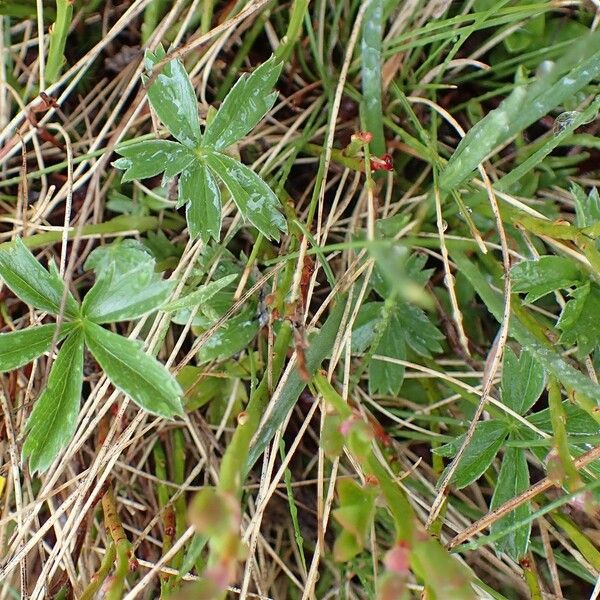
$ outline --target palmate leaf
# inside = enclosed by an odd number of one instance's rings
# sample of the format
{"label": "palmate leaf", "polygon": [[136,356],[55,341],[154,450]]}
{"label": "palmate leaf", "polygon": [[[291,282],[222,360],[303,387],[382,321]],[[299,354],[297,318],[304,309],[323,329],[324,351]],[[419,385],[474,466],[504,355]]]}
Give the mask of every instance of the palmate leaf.
{"label": "palmate leaf", "polygon": [[[188,147],[193,148],[199,145],[201,138],[197,101],[195,93],[188,75],[180,60],[172,60],[163,66],[158,74],[147,90],[147,94],[153,109],[172,135],[180,142]],[[160,47],[153,53],[147,49],[144,63],[149,75],[153,73],[153,67],[166,56],[164,49]],[[148,83],[149,77],[144,77],[144,82]]]}
{"label": "palmate leaf", "polygon": [[113,167],[126,170],[122,177],[122,182],[145,179],[152,177],[164,172],[165,179],[169,179],[180,173],[194,161],[196,156],[188,147],[176,142],[165,140],[149,140],[117,148],[116,152],[122,157],[112,163]]}
{"label": "palmate leaf", "polygon": [[[375,350],[369,368],[369,393],[397,394],[403,385],[405,366],[376,358],[380,356],[403,360],[407,358],[406,351],[408,346],[419,355],[428,357],[442,349],[439,342],[444,336],[430,320],[427,314],[422,309],[406,302],[399,302],[397,306],[391,309],[392,313]],[[371,302],[362,306],[357,317],[352,334],[352,351],[356,353],[363,352],[375,341],[378,329],[381,325],[383,316],[383,302]]]}
{"label": "palmate leaf", "polygon": [[264,235],[269,239],[279,240],[280,232],[287,232],[286,220],[280,211],[280,201],[270,188],[259,176],[246,166],[230,157],[219,153],[208,153],[205,159],[207,164],[212,171],[226,186],[243,217],[251,223]]}
{"label": "palmate leaf", "polygon": [[46,470],[61,450],[68,444],[74,433],[79,410],[83,376],[83,360],[84,340],[83,331],[79,329],[68,336],[61,348],[51,370],[46,388],[36,402],[26,427],[28,435],[23,447],[23,456],[29,459],[29,465],[32,473]]}
{"label": "palmate leaf", "polygon": [[[515,316],[510,321],[510,335],[532,354],[548,373],[556,376],[567,389],[573,389],[578,393],[573,396],[576,402],[579,395],[591,399],[596,403],[600,403],[600,386],[575,368],[558,353],[546,345],[542,344],[536,336]],[[482,274],[477,265],[461,251],[451,248],[451,256],[459,270],[469,281],[493,316],[501,323],[502,318],[503,302],[501,293],[496,291],[496,286],[502,285],[496,281],[494,285],[490,285],[490,278]]]}
{"label": "palmate leaf", "polygon": [[[55,270],[46,271],[18,237],[14,242],[6,243],[0,246],[0,276],[8,287],[23,301],[38,309],[57,315],[60,311],[61,303],[65,287]],[[78,306],[72,295],[68,291],[65,309],[65,314],[69,317],[75,317],[78,312]]]}
{"label": "palmate leaf", "polygon": [[213,120],[207,126],[204,137],[204,146],[219,150],[223,150],[242,138],[251,131],[273,106],[277,97],[277,93],[272,91],[282,69],[282,63],[277,63],[273,57],[260,66],[251,75],[242,75],[225,98]]}
{"label": "palmate leaf", "polygon": [[208,167],[200,163],[196,163],[184,170],[179,181],[178,196],[178,206],[186,205],[186,216],[189,232],[191,239],[199,238],[207,244],[211,238],[218,240],[221,226],[221,196],[219,186]]}
{"label": "palmate leaf", "polygon": [[165,57],[164,49],[158,48],[155,53],[146,51],[145,64],[148,74],[143,81],[150,84],[147,92],[152,107],[169,131],[180,143],[163,140],[154,140],[120,147],[117,151],[122,157],[113,163],[116,168],[124,169],[123,182],[155,176],[163,172],[165,180],[180,174],[178,190],[178,207],[185,205],[190,238],[200,238],[205,242],[219,238],[221,223],[221,194],[217,181],[221,181],[228,190],[243,216],[268,238],[278,240],[280,232],[287,232],[286,220],[279,211],[280,201],[263,180],[250,169],[232,158],[219,152],[244,137],[264,116],[273,106],[278,93],[272,91],[283,66],[272,57],[250,75],[242,76],[229,93],[202,136],[199,123],[196,97],[189,77],[181,61],[173,60],[162,66],[160,72],[154,73],[155,66]]}
{"label": "palmate leaf", "polygon": [[[27,425],[28,435],[23,448],[24,457],[29,457],[32,472],[45,470],[71,438],[76,424],[83,377],[83,359],[84,341],[88,344],[101,366],[117,388],[130,395],[143,408],[153,413],[168,417],[182,413],[180,386],[165,367],[155,359],[143,353],[139,344],[103,329],[90,319],[107,322],[137,318],[162,304],[172,289],[172,283],[165,281],[154,271],[155,261],[140,243],[131,241],[95,249],[86,262],[86,266],[95,270],[98,281],[87,294],[81,311],[71,294],[67,295],[66,316],[77,320],[64,322],[58,335],[56,325],[44,325],[0,335],[0,371],[16,369],[49,350],[54,339],[60,341],[67,336],[52,367],[47,386],[35,405]],[[43,310],[58,314],[65,287],[53,262],[47,272],[20,240],[0,247],[0,273],[7,284],[25,301]]]}
{"label": "palmate leaf", "polygon": [[130,396],[132,400],[147,412],[168,418],[183,414],[181,398],[183,392],[180,386],[165,366],[143,352],[141,344],[113,333],[89,321],[84,324],[86,344],[112,383],[121,391]]}

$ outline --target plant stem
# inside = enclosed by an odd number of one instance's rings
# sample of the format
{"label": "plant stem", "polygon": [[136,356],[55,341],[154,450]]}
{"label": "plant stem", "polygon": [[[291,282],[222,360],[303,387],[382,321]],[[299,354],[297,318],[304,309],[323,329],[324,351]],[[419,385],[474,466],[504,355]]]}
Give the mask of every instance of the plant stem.
{"label": "plant stem", "polygon": [[114,491],[111,485],[102,498],[102,504],[106,529],[110,534],[116,550],[116,564],[115,571],[106,598],[109,600],[118,600],[122,599],[125,580],[129,572],[130,566],[134,561],[131,550],[131,544],[126,536],[123,526],[119,517]]}
{"label": "plant stem", "polygon": [[[166,468],[167,460],[163,444],[158,440],[152,450],[155,467],[155,475],[160,481],[157,485],[157,494],[159,509],[162,514],[163,529],[162,552],[163,557],[169,551],[172,545],[174,532],[174,512],[172,507],[169,503],[169,491],[167,485],[164,483],[168,477]],[[160,575],[161,594],[161,598],[167,598],[170,592],[170,584],[172,577],[169,575]]]}
{"label": "plant stem", "polygon": [[59,77],[64,61],[64,51],[67,37],[72,20],[74,0],[56,0],[56,19],[50,29],[50,41],[47,64],[46,65],[46,75],[47,83],[54,83]]}
{"label": "plant stem", "polygon": [[116,548],[114,543],[111,543],[106,551],[98,570],[91,578],[90,582],[81,595],[80,600],[93,600],[105,580],[106,580],[115,560],[116,554]]}

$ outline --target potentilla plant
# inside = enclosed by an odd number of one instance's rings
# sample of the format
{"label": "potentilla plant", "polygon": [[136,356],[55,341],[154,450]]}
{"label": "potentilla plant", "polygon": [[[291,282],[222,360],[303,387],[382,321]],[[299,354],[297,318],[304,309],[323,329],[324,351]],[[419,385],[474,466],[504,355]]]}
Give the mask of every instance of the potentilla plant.
{"label": "potentilla plant", "polygon": [[256,69],[252,74],[242,76],[228,94],[217,112],[201,131],[196,96],[190,79],[180,60],[173,60],[160,67],[159,74],[153,74],[153,69],[165,56],[165,51],[161,47],[154,53],[147,51],[145,57],[147,95],[153,110],[176,141],[156,139],[121,146],[116,152],[122,156],[112,165],[124,171],[123,182],[152,177],[162,173],[165,181],[179,175],[178,194],[178,207],[186,206],[186,216],[190,236],[207,242],[212,238],[219,239],[222,211],[220,182],[228,192],[244,218],[251,223],[268,239],[279,239],[280,232],[286,232],[287,228],[278,198],[263,179],[242,163],[226,153],[227,149],[247,135],[274,105],[278,93],[272,91],[281,71],[281,65],[272,58]]}
{"label": "potentilla plant", "polygon": [[144,352],[141,343],[112,332],[103,325],[136,319],[153,311],[165,301],[174,285],[155,273],[154,259],[136,242],[125,242],[116,254],[113,248],[99,248],[90,254],[85,266],[96,273],[96,281],[80,305],[66,288],[53,261],[46,271],[20,239],[0,246],[0,276],[8,287],[23,301],[35,308],[60,318],[55,322],[0,335],[0,371],[9,371],[20,367],[51,350],[53,344],[61,345],[48,377],[47,386],[36,401],[26,426],[27,435],[23,448],[23,457],[28,458],[31,472],[45,471],[71,439],[75,430],[80,406],[83,378],[84,351],[87,347],[113,385],[150,413],[169,418],[183,413],[181,387],[164,365]]}

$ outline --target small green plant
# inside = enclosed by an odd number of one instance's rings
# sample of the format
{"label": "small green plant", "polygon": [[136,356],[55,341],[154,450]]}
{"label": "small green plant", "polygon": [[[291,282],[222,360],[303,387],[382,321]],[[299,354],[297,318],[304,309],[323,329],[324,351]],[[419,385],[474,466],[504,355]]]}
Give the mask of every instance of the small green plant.
{"label": "small green plant", "polygon": [[[462,488],[476,480],[488,469],[501,447],[508,442],[519,439],[522,435],[526,437],[528,433],[514,423],[510,424],[500,419],[491,419],[479,423],[452,480],[457,487]],[[501,392],[502,403],[520,415],[525,415],[539,398],[544,388],[546,377],[543,369],[525,349],[518,358],[509,347],[505,352]],[[525,490],[529,487],[529,471],[524,448],[508,446],[505,450],[502,464],[491,503],[491,510]],[[519,561],[527,552],[531,526],[528,524],[499,539],[495,547]],[[519,521],[526,520],[530,512],[529,504],[525,503],[505,517],[494,523],[493,531],[500,531]],[[434,451],[443,456],[453,456],[462,443],[465,436],[461,436]]]}
{"label": "small green plant", "polygon": [[387,513],[386,528],[394,533],[392,546],[383,559],[386,570],[379,584],[378,600],[392,598],[408,598],[406,582],[411,569],[417,579],[423,580],[426,597],[437,598],[451,597],[462,600],[472,600],[476,597],[472,577],[464,567],[449,554],[439,541],[428,534],[416,518],[409,502],[402,489],[396,483],[388,463],[386,467],[381,461],[385,453],[381,448],[379,454],[374,451],[377,436],[372,427],[356,414],[321,373],[317,373],[312,382],[327,404],[327,414],[322,432],[322,445],[330,459],[342,454],[344,446],[356,462],[360,464],[365,475],[365,486],[352,481],[339,479],[337,485],[339,505],[331,514],[342,527],[334,545],[333,552],[334,560],[347,562],[362,552],[377,515],[376,505],[385,506]]}
{"label": "small green plant", "polygon": [[[361,353],[368,349],[368,358],[377,355],[399,360],[407,360],[409,348],[418,355],[430,358],[433,353],[439,353],[442,349],[440,341],[444,336],[432,322],[426,312],[414,304],[399,297],[382,263],[378,263],[374,271],[373,286],[375,292],[385,301],[366,302],[359,310],[352,337],[352,350],[356,353]],[[369,392],[373,394],[398,394],[404,381],[405,369],[401,364],[375,359],[371,359],[368,369]],[[402,276],[406,288],[410,285],[418,289],[424,287],[432,275],[432,270],[423,268],[427,259],[425,255],[414,254],[401,263],[402,271],[395,271],[396,281]]]}
{"label": "small green plant", "polygon": [[0,371],[9,371],[20,367],[51,350],[54,342],[62,343],[49,375],[47,386],[36,402],[26,427],[28,434],[23,447],[23,456],[29,458],[30,471],[45,471],[72,437],[77,423],[83,378],[84,347],[88,348],[114,386],[129,396],[142,408],[151,413],[168,418],[183,413],[180,386],[166,368],[154,358],[144,353],[141,344],[110,331],[101,325],[136,319],[153,311],[165,301],[174,285],[154,273],[154,260],[137,242],[125,242],[117,246],[101,247],[90,254],[85,266],[95,271],[96,281],[80,305],[65,287],[54,262],[50,262],[46,271],[20,240],[0,246],[0,275],[6,284],[19,298],[33,307],[55,316],[61,315],[60,323],[46,324],[0,335]]}
{"label": "small green plant", "polygon": [[148,85],[148,98],[153,109],[176,141],[158,139],[140,142],[120,147],[117,151],[122,157],[112,164],[119,169],[124,169],[123,182],[152,177],[163,172],[165,181],[179,175],[178,194],[178,207],[186,206],[186,215],[190,236],[207,242],[212,238],[219,240],[222,209],[220,181],[228,192],[243,216],[269,239],[279,239],[279,233],[288,231],[285,219],[279,210],[280,202],[268,185],[248,167],[225,153],[227,149],[248,134],[274,105],[277,95],[272,89],[281,72],[281,65],[271,58],[248,76],[242,76],[228,94],[217,112],[201,131],[195,94],[189,77],[180,61],[174,60],[167,63],[157,75],[152,69],[166,56],[164,50],[160,48],[154,53],[146,52],[145,63],[148,73],[144,80]]}
{"label": "small green plant", "polygon": [[[190,288],[195,290],[209,272],[212,264],[218,260],[218,264],[213,275],[219,279],[191,294],[203,294],[203,302],[188,303],[183,299],[176,301],[175,307],[169,307],[173,312],[173,322],[184,325],[190,318],[192,309],[199,306],[192,323],[193,332],[198,335],[203,334],[225,315],[235,303],[234,296],[243,268],[243,263],[226,249],[206,247],[197,262],[198,269],[189,279]],[[198,364],[205,364],[213,360],[224,360],[244,350],[254,339],[260,328],[260,324],[257,318],[258,302],[255,298],[250,298],[236,315],[232,316],[213,333],[207,343],[201,346],[196,356]],[[206,297],[206,291],[218,284],[219,288],[210,297]],[[251,276],[250,283],[254,282]]]}

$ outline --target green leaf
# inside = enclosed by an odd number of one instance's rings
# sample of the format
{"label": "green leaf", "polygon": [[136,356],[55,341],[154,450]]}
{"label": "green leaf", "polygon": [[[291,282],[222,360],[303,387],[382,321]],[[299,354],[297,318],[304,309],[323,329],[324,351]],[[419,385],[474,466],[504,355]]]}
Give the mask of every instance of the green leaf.
{"label": "green leaf", "polygon": [[[510,335],[520,343],[522,347],[531,352],[549,374],[555,375],[568,390],[574,390],[583,396],[591,399],[600,405],[600,386],[591,380],[564,360],[561,355],[548,346],[540,342],[538,338],[527,328],[517,315],[513,314],[510,323]],[[502,322],[503,302],[502,294],[494,289],[490,284],[489,278],[483,276],[478,267],[461,251],[451,247],[451,256],[460,271],[469,281],[483,301],[488,309],[498,322]],[[574,398],[577,402],[577,394]]]}
{"label": "green leaf", "polygon": [[28,433],[23,449],[23,456],[29,459],[29,466],[32,473],[46,470],[64,447],[68,444],[74,433],[78,416],[83,378],[83,361],[84,339],[82,330],[77,330],[65,340],[52,367],[48,380],[48,385],[36,402],[26,426]]}
{"label": "green leaf", "polygon": [[355,321],[351,341],[351,349],[352,353],[362,353],[369,347],[376,335],[378,322],[382,319],[383,302],[370,302],[361,306]]}
{"label": "green leaf", "polygon": [[204,137],[204,145],[221,151],[241,139],[254,128],[273,106],[277,97],[277,92],[272,92],[273,88],[279,77],[282,67],[282,63],[277,63],[273,57],[249,74],[242,75],[225,98],[213,120],[207,125]]}
{"label": "green leaf", "polygon": [[[373,358],[369,366],[369,390],[370,394],[375,394],[379,393],[384,394],[394,395],[399,392],[404,380],[405,369],[404,366]],[[397,316],[393,315],[383,333],[374,354],[402,360],[406,360],[406,344],[401,325]]]}
{"label": "green leaf", "polygon": [[178,372],[177,380],[184,390],[184,400],[186,412],[191,412],[218,398],[224,398],[232,389],[231,380],[224,380],[220,377],[215,377],[207,376],[205,370],[199,367],[187,365]]}
{"label": "green leaf", "polygon": [[[506,424],[496,420],[478,422],[474,434],[466,449],[452,478],[452,482],[459,488],[463,488],[479,478],[490,465],[503,443],[508,431]],[[462,435],[451,442],[434,450],[435,453],[446,457],[454,456],[462,444],[466,436]],[[444,475],[439,479],[443,480]]]}
{"label": "green leaf", "polygon": [[[189,77],[181,61],[177,60],[172,60],[161,68],[160,72],[147,90],[148,97],[153,109],[172,135],[181,143],[189,147],[197,147],[201,140],[201,135],[198,112],[197,99]],[[154,67],[165,55],[164,49],[160,46],[155,53],[147,50],[145,56],[145,66],[149,75],[143,79],[147,83]]]}
{"label": "green leaf", "polygon": [[16,369],[30,362],[50,349],[56,330],[56,324],[49,324],[32,327],[10,333],[0,334],[0,372],[4,372]]}
{"label": "green leaf", "polygon": [[411,286],[416,289],[423,288],[434,273],[434,269],[424,269],[425,265],[428,259],[427,255],[419,253],[414,253],[409,256],[405,255],[405,249],[398,253],[399,248],[391,249],[386,255],[378,252],[377,261],[373,272],[372,283],[374,288],[384,300],[395,290],[400,292],[400,296],[407,296],[400,288]]}
{"label": "green leaf", "polygon": [[396,331],[401,331],[408,345],[418,354],[422,356],[429,357],[435,352],[441,352],[442,348],[438,340],[444,339],[444,335],[439,330],[431,321],[428,315],[419,307],[406,303],[402,303],[398,308],[396,315],[398,323]]}
{"label": "green leaf", "polygon": [[578,321],[581,316],[591,291],[592,290],[590,282],[588,282],[579,286],[570,292],[569,297],[572,299],[566,303],[562,311],[557,324],[558,328],[566,330],[577,326]]}
{"label": "green leaf", "polygon": [[191,308],[205,303],[213,297],[217,293],[226,287],[238,278],[238,274],[231,274],[213,282],[204,285],[195,291],[183,297],[173,301],[163,306],[161,310],[171,312]]}
{"label": "green leaf", "polygon": [[82,314],[91,321],[102,324],[136,319],[157,309],[167,298],[174,286],[174,282],[164,281],[153,270],[149,270],[143,265],[136,269],[124,274],[116,274],[115,267],[111,265],[103,275],[97,279],[94,285],[85,296],[82,306]]}
{"label": "green leaf", "polygon": [[373,520],[377,491],[375,487],[362,486],[350,479],[340,479],[337,486],[340,506],[332,511],[332,515],[342,528],[342,532],[336,540],[334,547],[334,557],[336,561],[348,560],[360,552],[363,548],[365,540],[370,530]]}
{"label": "green leaf", "polygon": [[545,386],[545,373],[542,367],[528,351],[522,350],[518,359],[511,348],[507,346],[504,353],[502,377],[502,400],[505,405],[522,415],[526,413],[535,403],[539,398]]}
{"label": "green leaf", "polygon": [[154,269],[155,261],[153,256],[141,241],[130,239],[124,240],[118,240],[106,245],[95,248],[89,255],[84,264],[84,269],[94,271],[96,277],[100,277],[111,265],[115,267],[117,274],[125,274],[139,267],[141,264],[150,265],[152,270]]}
{"label": "green leaf", "polygon": [[196,356],[199,364],[203,364],[212,360],[224,360],[242,351],[247,347],[257,334],[259,327],[259,323],[252,311],[246,311],[228,320],[212,334],[200,348]]}
{"label": "green leaf", "polygon": [[140,343],[115,334],[89,321],[85,323],[85,339],[90,350],[104,371],[116,388],[130,396],[133,401],[146,411],[167,418],[183,414],[183,409],[181,401],[182,389],[168,369],[154,358],[144,353]]}
{"label": "green leaf", "polygon": [[[406,302],[399,302],[397,306],[391,309],[392,313],[374,354],[402,360],[406,359],[406,349],[407,345],[420,355],[430,357],[431,353],[442,351],[438,340],[443,339],[443,334],[432,324],[427,314],[421,309]],[[372,344],[384,315],[382,311],[383,303],[375,302],[363,305],[358,314],[352,334],[352,352],[362,352]],[[405,368],[401,365],[373,358],[369,366],[369,392],[396,395],[403,384]]]}
{"label": "green leaf", "polygon": [[576,217],[576,223],[577,227],[582,228],[591,226],[600,221],[600,197],[596,188],[592,188],[587,196],[583,189],[575,183],[571,183],[571,193],[575,201]]}
{"label": "green leaf", "polygon": [[578,344],[577,355],[580,359],[591,353],[600,343],[600,322],[598,318],[600,307],[600,288],[594,284],[588,283],[571,292],[572,299],[567,302],[557,323],[557,327],[562,331],[559,342],[566,345]]}
{"label": "green leaf", "polygon": [[441,175],[439,183],[442,190],[447,192],[461,185],[465,180],[492,152],[495,148],[534,123],[573,96],[600,75],[600,35],[596,32],[580,39],[556,62],[551,72],[528,86],[519,86],[494,110],[489,113],[471,129],[461,141]]}
{"label": "green leaf", "polygon": [[[35,258],[18,237],[14,242],[7,243],[0,245],[0,276],[8,287],[22,300],[32,306],[55,315],[59,314],[64,288],[64,283],[56,273],[47,271]],[[65,309],[65,314],[70,317],[75,317],[78,312],[78,306],[72,295],[68,291]]]}
{"label": "green leaf", "polygon": [[253,224],[264,235],[269,239],[279,240],[279,232],[287,232],[286,220],[280,211],[281,206],[277,197],[269,187],[259,176],[246,166],[226,155],[217,153],[206,154],[206,162],[215,175],[221,179],[229,191],[243,217]]}
{"label": "green leaf", "polygon": [[211,237],[218,241],[221,227],[221,196],[219,187],[210,170],[204,164],[198,163],[184,171],[179,181],[178,196],[178,206],[186,205],[186,218],[191,239],[198,237],[207,244]]}
{"label": "green leaf", "polygon": [[481,597],[473,588],[471,575],[467,568],[454,557],[450,555],[437,539],[427,538],[415,543],[411,553],[411,566],[420,579],[425,583],[426,597],[439,600],[476,600]]}
{"label": "green leaf", "polygon": [[511,269],[512,291],[518,293],[527,292],[526,301],[532,302],[556,290],[569,288],[580,282],[583,277],[572,260],[557,256],[542,256],[537,260],[523,261],[517,264]]}
{"label": "green leaf", "polygon": [[356,536],[342,529],[334,542],[333,555],[335,561],[340,562],[348,562],[363,550],[364,544],[359,541]]}
{"label": "green leaf", "polygon": [[93,250],[85,264],[86,268],[93,268],[96,275],[96,282],[86,295],[82,307],[82,313],[89,319],[97,323],[107,323],[135,319],[154,310],[164,302],[173,288],[174,282],[164,281],[159,274],[155,273],[155,261],[142,244],[136,241],[129,241],[133,243],[119,242]]}
{"label": "green leaf", "polygon": [[[524,52],[532,43],[539,42],[543,38],[546,16],[542,13],[532,18],[516,31],[512,33],[504,39],[504,44],[506,48],[510,53],[515,54]],[[540,48],[544,46],[542,44]]]}
{"label": "green leaf", "polygon": [[188,147],[176,142],[165,140],[149,140],[117,148],[116,152],[123,157],[111,163],[115,168],[126,170],[122,177],[122,182],[149,178],[164,172],[165,179],[169,179],[180,173],[194,161],[196,156]]}
{"label": "green leaf", "polygon": [[[490,507],[491,511],[528,489],[530,484],[528,465],[524,450],[520,448],[508,447],[505,451],[499,476]],[[496,549],[507,554],[517,562],[526,554],[529,542],[531,527],[530,523],[512,531],[505,536],[496,541]],[[507,515],[492,524],[490,532],[493,535],[516,523],[527,519],[530,513],[529,503],[524,503]]]}
{"label": "green leaf", "polygon": [[385,152],[385,142],[383,124],[382,95],[382,73],[381,62],[384,4],[383,0],[369,0],[369,6],[365,13],[362,27],[361,50],[361,62],[362,90],[365,128],[373,135],[371,147],[374,154],[379,156]]}
{"label": "green leaf", "polygon": [[[571,436],[598,436],[598,423],[586,412],[568,400],[565,400],[561,408],[566,415],[566,425],[567,433]],[[527,420],[536,427],[547,433],[553,433],[550,411],[549,409],[545,409],[527,417]],[[531,430],[524,428],[519,428],[519,435],[528,439],[531,435]]]}

